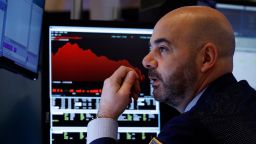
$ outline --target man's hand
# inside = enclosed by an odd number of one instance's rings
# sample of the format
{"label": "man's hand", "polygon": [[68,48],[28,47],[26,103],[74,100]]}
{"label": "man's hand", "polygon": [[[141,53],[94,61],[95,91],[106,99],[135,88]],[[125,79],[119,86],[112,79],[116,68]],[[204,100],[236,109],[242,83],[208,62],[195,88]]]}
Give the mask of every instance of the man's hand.
{"label": "man's hand", "polygon": [[124,111],[127,106],[131,101],[131,97],[135,100],[139,99],[138,98],[138,94],[140,93],[140,86],[139,81],[140,83],[141,76],[138,75],[134,69],[128,67],[122,66],[121,65],[113,74],[113,75],[105,80],[101,97],[100,106],[97,114],[105,118],[111,118],[115,120],[119,117],[120,114]]}

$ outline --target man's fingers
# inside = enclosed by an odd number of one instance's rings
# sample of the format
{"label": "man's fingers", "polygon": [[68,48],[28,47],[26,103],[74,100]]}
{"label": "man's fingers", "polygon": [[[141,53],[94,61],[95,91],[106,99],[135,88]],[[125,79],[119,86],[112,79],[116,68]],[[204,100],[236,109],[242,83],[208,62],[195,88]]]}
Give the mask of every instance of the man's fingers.
{"label": "man's fingers", "polygon": [[[123,81],[126,77],[127,75],[130,71],[134,71],[133,69],[128,67],[122,66],[120,66],[113,74],[111,77],[112,80],[117,82],[121,85]],[[139,77],[137,73],[134,72],[136,78],[137,78]]]}
{"label": "man's fingers", "polygon": [[132,96],[134,100],[137,100],[138,99],[138,95],[140,94],[141,89],[140,88],[140,84],[139,80],[136,80],[131,90],[132,93],[131,98]]}
{"label": "man's fingers", "polygon": [[131,96],[134,100],[135,101],[139,100],[138,99],[138,94],[133,93]]}
{"label": "man's fingers", "polygon": [[123,81],[123,82],[120,89],[119,89],[118,93],[122,96],[126,95],[127,94],[129,95],[133,92],[131,91],[133,86],[135,85],[137,78],[136,73],[133,71],[129,71],[124,80]]}
{"label": "man's fingers", "polygon": [[140,83],[139,79],[138,81],[137,79],[134,86],[135,88],[135,93],[138,94],[141,92]]}

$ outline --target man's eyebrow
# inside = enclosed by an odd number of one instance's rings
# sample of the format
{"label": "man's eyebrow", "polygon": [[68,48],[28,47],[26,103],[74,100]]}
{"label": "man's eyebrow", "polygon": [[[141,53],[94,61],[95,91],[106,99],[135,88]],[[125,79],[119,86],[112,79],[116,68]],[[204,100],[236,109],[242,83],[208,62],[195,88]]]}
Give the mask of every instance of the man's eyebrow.
{"label": "man's eyebrow", "polygon": [[[172,43],[168,40],[164,38],[160,38],[153,41],[154,44],[158,44],[163,42],[169,44],[170,44]],[[152,45],[149,41],[149,45],[151,48]]]}
{"label": "man's eyebrow", "polygon": [[158,44],[164,42],[169,44],[172,43],[168,40],[164,38],[161,38],[157,39],[153,42],[156,44]]}
{"label": "man's eyebrow", "polygon": [[[168,44],[172,43],[170,41],[164,38],[160,38],[153,41],[154,44],[158,44],[163,42]],[[151,44],[150,43],[150,45],[151,45]]]}

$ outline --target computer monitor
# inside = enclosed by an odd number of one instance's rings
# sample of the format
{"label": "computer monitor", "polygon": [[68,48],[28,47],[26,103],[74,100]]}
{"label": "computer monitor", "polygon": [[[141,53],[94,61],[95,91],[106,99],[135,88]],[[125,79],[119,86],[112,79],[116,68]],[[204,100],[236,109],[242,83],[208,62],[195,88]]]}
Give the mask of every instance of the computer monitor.
{"label": "computer monitor", "polygon": [[44,4],[44,0],[33,0],[35,1],[29,0],[0,0],[0,67],[5,68],[13,72],[21,74],[32,79],[36,79],[37,78],[39,58],[41,30],[43,12]]}
{"label": "computer monitor", "polygon": [[155,101],[151,94],[153,89],[150,85],[150,81],[147,77],[147,70],[143,68],[142,61],[143,57],[149,52],[149,40],[151,36],[153,26],[141,25],[137,23],[119,22],[78,22],[72,21],[66,24],[63,21],[58,24],[48,24],[47,28],[49,33],[48,41],[49,43],[49,52],[48,56],[49,60],[49,96],[48,100],[49,106],[49,122],[50,126],[48,130],[49,138],[51,144],[80,143],[86,143],[87,123],[95,117],[98,109],[104,79],[108,78],[118,67],[122,65],[131,67],[135,69],[143,75],[145,79],[141,86],[142,89],[137,102],[132,102],[118,119],[119,129],[119,133],[118,138],[120,143],[142,143],[149,140],[153,137],[157,136],[160,130],[160,121],[159,102]]}

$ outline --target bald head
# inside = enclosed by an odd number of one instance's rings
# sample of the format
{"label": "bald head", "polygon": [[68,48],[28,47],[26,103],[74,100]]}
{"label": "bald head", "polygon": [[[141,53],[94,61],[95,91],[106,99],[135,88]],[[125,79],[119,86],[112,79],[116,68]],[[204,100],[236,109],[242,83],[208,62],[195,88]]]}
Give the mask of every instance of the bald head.
{"label": "bald head", "polygon": [[170,12],[160,19],[160,20],[156,26],[156,28],[158,24],[163,24],[168,27],[179,26],[176,33],[177,39],[190,44],[191,47],[198,48],[204,44],[208,42],[215,44],[218,50],[218,57],[232,57],[234,52],[235,46],[235,42],[234,33],[232,28],[230,24],[224,15],[216,10],[209,7],[201,6],[189,6],[187,7],[182,7],[177,9]]}

